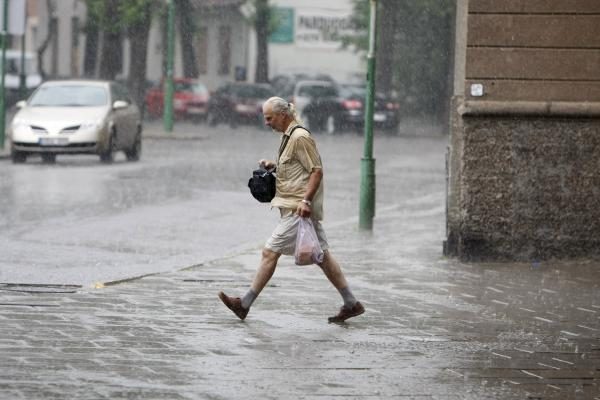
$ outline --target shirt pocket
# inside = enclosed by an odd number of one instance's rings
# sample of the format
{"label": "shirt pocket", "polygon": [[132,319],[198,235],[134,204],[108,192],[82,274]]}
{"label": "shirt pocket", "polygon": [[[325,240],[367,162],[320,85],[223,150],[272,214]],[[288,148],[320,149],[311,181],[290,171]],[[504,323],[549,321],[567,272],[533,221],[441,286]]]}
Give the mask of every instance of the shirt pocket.
{"label": "shirt pocket", "polygon": [[279,160],[277,168],[277,175],[279,179],[288,179],[289,177],[289,172],[290,166],[292,159],[288,156],[282,156]]}

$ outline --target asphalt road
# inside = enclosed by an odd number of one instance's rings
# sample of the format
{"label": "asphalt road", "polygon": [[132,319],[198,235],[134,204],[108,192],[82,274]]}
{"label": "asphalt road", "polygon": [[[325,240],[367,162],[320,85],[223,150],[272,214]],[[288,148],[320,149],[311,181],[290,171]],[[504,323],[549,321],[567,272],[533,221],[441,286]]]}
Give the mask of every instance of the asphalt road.
{"label": "asphalt road", "polygon": [[[178,124],[174,134],[164,134],[159,122],[146,124],[142,158],[139,162],[129,163],[121,153],[112,165],[101,164],[96,156],[58,156],[56,164],[43,164],[39,158],[31,157],[25,165],[14,165],[7,159],[0,161],[0,282],[8,283],[93,285],[99,282],[110,282],[158,272],[172,271],[262,246],[277,220],[277,212],[267,205],[258,203],[250,195],[245,184],[260,157],[274,158],[278,145],[278,136],[265,128],[242,126],[235,130],[222,125],[216,128],[185,123]],[[444,158],[446,138],[414,131],[394,138],[376,133],[374,150],[377,166],[377,212],[401,203],[444,191]],[[360,162],[363,152],[363,137],[354,133],[331,136],[316,135],[325,167],[325,224],[329,226],[357,219],[359,207]],[[440,220],[437,231],[429,232],[441,246],[444,222]]]}

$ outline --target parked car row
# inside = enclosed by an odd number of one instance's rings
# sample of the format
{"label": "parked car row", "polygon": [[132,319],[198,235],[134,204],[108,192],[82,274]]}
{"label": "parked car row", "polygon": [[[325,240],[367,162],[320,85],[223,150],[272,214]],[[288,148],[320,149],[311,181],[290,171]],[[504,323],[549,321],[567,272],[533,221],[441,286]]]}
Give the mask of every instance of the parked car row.
{"label": "parked car row", "polygon": [[[364,126],[365,110],[366,86],[351,84],[338,84],[332,79],[305,79],[301,78],[297,80],[289,80],[282,88],[281,96],[295,104],[297,112],[304,123],[313,131],[331,134],[349,130],[360,130]],[[374,110],[373,121],[375,128],[384,130],[390,133],[397,133],[400,120],[400,106],[398,100],[377,92],[374,99]]]}
{"label": "parked car row", "polygon": [[[262,123],[262,103],[271,96],[280,96],[294,104],[299,115],[305,125],[314,132],[331,134],[351,130],[360,131],[364,125],[366,90],[365,85],[347,84],[339,84],[327,74],[303,74],[279,75],[271,79],[271,84],[261,84],[237,82],[224,84],[211,93],[206,88],[200,81],[192,79],[175,79],[174,107],[176,118],[191,118],[198,121],[205,120],[213,127],[223,122],[235,127],[242,123]],[[374,99],[374,107],[373,124],[376,129],[382,129],[390,133],[396,133],[400,122],[400,106],[398,100],[378,92]],[[163,112],[163,83],[146,92],[146,108],[150,117],[160,117]]]}
{"label": "parked car row", "polygon": [[[141,113],[130,97],[124,85],[113,81],[77,80],[56,80],[42,83],[27,100],[17,102],[18,110],[9,127],[12,160],[16,163],[25,162],[29,155],[39,154],[45,162],[54,162],[57,154],[97,154],[103,162],[112,162],[115,152],[123,150],[128,160],[137,161],[141,155],[142,129]],[[297,75],[289,77],[275,77],[273,85],[248,83],[228,83],[220,87],[212,94],[200,80],[184,78],[175,79],[173,104],[176,117],[207,121],[212,127],[224,122],[234,127],[242,123],[262,123],[262,104],[269,98],[276,95],[287,99],[295,105],[301,119],[310,130],[317,133],[323,132],[331,134],[362,127],[364,123],[364,104],[366,89],[360,85],[340,85],[325,75],[314,76]],[[374,125],[390,132],[396,132],[400,121],[399,104],[395,99],[377,93],[374,102]],[[149,116],[157,118],[162,115],[164,106],[164,82],[146,91],[145,106]]]}

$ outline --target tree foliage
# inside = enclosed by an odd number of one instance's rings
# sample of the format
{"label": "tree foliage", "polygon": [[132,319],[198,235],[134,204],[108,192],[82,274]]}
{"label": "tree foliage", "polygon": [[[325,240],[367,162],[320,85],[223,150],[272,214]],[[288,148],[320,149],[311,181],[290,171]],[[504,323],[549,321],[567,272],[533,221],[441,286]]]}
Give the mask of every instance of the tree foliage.
{"label": "tree foliage", "polygon": [[[392,88],[404,101],[406,111],[427,114],[433,113],[444,119],[451,87],[451,74],[455,2],[451,0],[378,0],[377,72],[377,80],[380,88]],[[366,52],[368,48],[369,0],[354,0],[353,21],[357,29],[356,34],[344,38],[345,45],[354,45],[361,52]]]}
{"label": "tree foliage", "polygon": [[[130,0],[126,1],[114,0],[86,0],[87,13],[86,26],[86,40],[88,36],[97,44],[99,35],[103,35],[103,45],[99,54],[100,63],[98,76],[105,79],[114,79],[123,70],[123,59],[122,55],[123,47],[122,43],[124,36],[128,37],[131,43],[130,50],[130,68],[128,72],[129,79],[128,84],[137,103],[141,105],[145,88],[148,37],[153,11],[160,12],[164,6],[164,2],[157,0]],[[93,76],[96,69],[97,51],[95,45],[89,47],[86,41],[86,55],[84,62],[86,76]]]}

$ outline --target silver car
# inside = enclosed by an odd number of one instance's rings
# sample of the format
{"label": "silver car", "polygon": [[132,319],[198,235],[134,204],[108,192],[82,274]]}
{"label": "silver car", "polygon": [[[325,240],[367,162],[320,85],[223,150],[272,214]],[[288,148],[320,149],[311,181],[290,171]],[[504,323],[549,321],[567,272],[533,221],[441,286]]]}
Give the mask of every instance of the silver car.
{"label": "silver car", "polygon": [[9,127],[9,136],[11,140],[11,154],[13,162],[20,163],[25,162],[28,155],[40,154],[44,162],[54,163],[57,154],[97,154],[103,162],[112,162],[116,151],[124,151],[128,161],[137,161],[141,155],[142,125],[139,109],[131,100],[124,86],[116,82],[108,81],[78,80],[47,81],[38,87],[28,100],[17,103],[19,110],[15,115]]}

